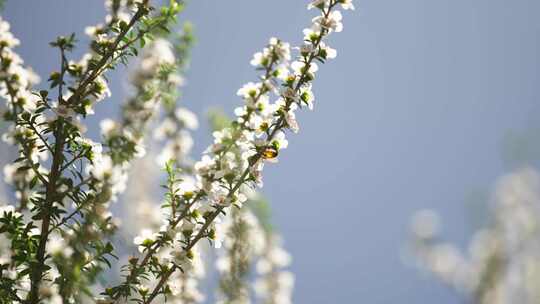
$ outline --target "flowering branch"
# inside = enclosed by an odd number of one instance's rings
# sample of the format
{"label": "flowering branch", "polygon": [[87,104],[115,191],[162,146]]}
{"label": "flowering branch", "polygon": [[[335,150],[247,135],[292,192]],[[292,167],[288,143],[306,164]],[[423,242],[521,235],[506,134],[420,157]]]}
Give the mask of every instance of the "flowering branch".
{"label": "flowering branch", "polygon": [[[182,221],[183,232],[179,241],[183,249],[172,262],[171,266],[160,264],[158,260],[152,263],[162,271],[157,272],[159,280],[148,296],[144,296],[143,303],[151,303],[158,294],[165,292],[164,287],[168,279],[176,270],[184,268],[193,256],[192,249],[203,238],[215,238],[214,220],[220,216],[232,204],[242,203],[243,197],[237,194],[238,190],[248,182],[260,183],[260,174],[265,160],[275,160],[279,150],[285,148],[287,144],[282,129],[289,128],[296,132],[298,128],[294,116],[294,111],[303,105],[312,106],[312,94],[310,90],[310,84],[317,69],[314,60],[324,61],[335,56],[335,51],[326,46],[322,41],[325,36],[334,31],[341,31],[341,14],[332,9],[340,3],[345,7],[351,4],[340,1],[323,1],[314,6],[321,10],[321,16],[313,19],[314,23],[313,27],[305,31],[306,43],[301,49],[301,59],[291,65],[295,73],[288,75],[282,75],[284,89],[277,91],[275,84],[278,80],[279,70],[274,70],[272,81],[266,81],[258,85],[249,84],[238,92],[246,99],[247,106],[236,111],[239,116],[238,121],[229,129],[216,133],[216,142],[209,150],[215,155],[215,159],[206,156],[195,167],[202,187],[182,199],[184,212],[158,235],[156,240],[146,239],[142,243],[147,253],[142,263],[147,263],[155,252],[162,249],[164,244],[174,243],[174,232],[178,224]],[[266,68],[274,57],[283,63],[289,56],[288,46],[273,38],[268,49],[256,56],[253,62]],[[259,97],[273,91],[281,97],[275,105],[268,104],[267,98],[261,101]],[[113,297],[118,296],[114,289],[110,289],[105,293]],[[237,160],[234,155],[242,155],[243,159]],[[229,153],[234,147],[239,153]],[[266,139],[258,139],[262,135],[266,135]],[[202,222],[197,219],[202,214]],[[197,204],[197,209],[190,211]],[[187,218],[188,213],[192,218]]]}
{"label": "flowering branch", "polygon": [[[48,239],[52,204],[56,201],[57,191],[57,183],[62,171],[60,170],[63,162],[63,152],[65,143],[64,118],[60,116],[55,123],[55,129],[53,135],[56,139],[54,147],[52,166],[51,166],[43,204],[39,216],[42,221],[38,248],[35,257],[36,264],[32,266],[31,281],[31,288],[29,294],[29,303],[39,303],[39,286],[41,282],[45,259],[45,246]],[[79,102],[89,84],[93,82],[104,70],[102,70],[107,64],[109,59],[117,50],[119,43],[127,33],[142,16],[147,13],[147,8],[143,5],[141,5],[127,26],[119,34],[107,53],[104,54],[101,59],[92,70],[89,76],[83,80],[79,86],[75,89],[73,94],[67,101],[63,101],[62,90],[66,68],[65,59],[65,51],[73,48],[74,35],[70,39],[60,38],[53,45],[60,49],[62,58],[61,65],[61,70],[59,82],[59,104],[64,106],[64,103],[71,104],[75,104]]]}
{"label": "flowering branch", "polygon": [[[50,74],[48,90],[32,92],[32,87],[37,81],[12,50],[19,42],[9,34],[9,26],[0,20],[0,96],[7,101],[7,121],[12,122],[4,138],[19,149],[19,157],[4,169],[7,181],[14,186],[19,203],[17,209],[0,204],[0,297],[30,304],[49,302],[75,303],[86,302],[96,288],[97,279],[119,254],[112,244],[119,223],[109,208],[125,189],[132,162],[145,154],[146,136],[153,122],[163,114],[153,137],[165,147],[159,151],[158,162],[167,168],[166,194],[161,217],[155,219],[163,221],[159,231],[143,230],[133,241],[142,255],[130,259],[122,268],[123,278],[118,285],[105,289],[97,303],[116,303],[123,300],[149,304],[162,294],[169,299],[199,302],[203,299],[196,287],[199,279],[201,240],[205,239],[217,248],[226,239],[227,255],[241,268],[232,268],[223,276],[222,293],[232,301],[248,299],[247,268],[256,257],[251,250],[251,236],[261,230],[257,220],[243,205],[249,203],[250,187],[262,185],[262,170],[266,162],[276,162],[281,151],[287,147],[286,130],[299,131],[294,111],[304,107],[313,108],[312,84],[318,64],[335,57],[336,52],[324,43],[328,34],[342,31],[341,14],[336,8],[353,9],[351,0],[313,0],[307,8],[320,11],[310,28],[304,31],[304,42],[298,49],[298,58],[292,62],[289,44],[273,37],[261,52],[255,54],[251,62],[261,73],[258,83],[248,83],[236,92],[246,103],[235,110],[236,118],[228,127],[214,132],[214,143],[207,149],[199,162],[193,163],[188,155],[193,143],[189,131],[198,127],[196,116],[188,110],[178,106],[179,91],[192,39],[189,25],[174,46],[170,43],[169,29],[183,6],[180,0],[173,0],[158,10],[147,0],[105,0],[109,13],[105,24],[86,28],[86,33],[91,37],[90,50],[78,63],[68,59],[75,46],[75,36],[59,37],[50,45],[59,49],[60,69]],[[105,73],[128,61],[131,56],[138,56],[137,64],[130,72],[134,92],[123,106],[121,121],[105,120],[101,122],[102,144],[85,137],[84,118],[94,113],[94,104],[110,96]],[[276,247],[268,242],[268,250]]]}
{"label": "flowering branch", "polygon": [[426,270],[440,281],[466,296],[473,303],[481,304],[515,302],[524,303],[535,303],[539,293],[535,283],[540,279],[540,273],[537,269],[539,255],[540,216],[540,173],[535,169],[525,166],[498,179],[493,196],[494,204],[490,206],[488,221],[473,235],[466,252],[462,252],[459,247],[441,239],[439,218],[436,213],[430,210],[422,210],[414,215],[411,227],[412,237],[410,245],[414,260],[421,269]]}
{"label": "flowering branch", "polygon": [[[28,175],[22,176],[19,183],[21,191],[39,186],[42,190],[30,198],[22,198],[21,211],[29,200],[32,204],[33,220],[41,220],[38,236],[33,238],[28,249],[32,259],[27,262],[27,271],[21,273],[30,275],[30,289],[26,297],[28,303],[36,303],[40,301],[40,286],[46,271],[50,268],[46,263],[47,258],[46,249],[51,232],[73,218],[77,212],[71,214],[51,226],[64,211],[64,198],[68,198],[78,205],[76,211],[81,210],[81,200],[88,204],[104,199],[82,190],[82,186],[87,185],[94,190],[96,182],[83,182],[82,169],[85,161],[94,161],[99,149],[81,137],[76,119],[78,114],[85,116],[91,112],[92,100],[103,98],[107,93],[106,85],[102,77],[103,73],[114,66],[118,61],[125,62],[127,56],[137,53],[134,43],[140,40],[149,39],[149,35],[167,26],[181,8],[177,2],[172,1],[169,7],[162,8],[157,17],[147,17],[153,9],[145,0],[126,4],[135,8],[135,13],[127,22],[120,18],[110,22],[107,27],[96,30],[96,38],[92,42],[92,48],[95,53],[87,55],[82,64],[68,62],[66,55],[74,46],[74,35],[67,37],[60,37],[51,45],[60,49],[61,65],[60,72],[54,72],[49,79],[52,88],[58,85],[58,100],[55,107],[48,97],[48,91],[43,90],[30,100],[18,97],[32,81],[21,82],[21,77],[17,75],[3,79],[6,86],[7,95],[11,98],[9,118],[15,121],[16,128],[25,127],[19,134],[13,132],[13,137],[21,147],[21,156],[16,162],[28,162],[15,169],[21,172],[32,172],[34,176]],[[8,48],[18,43],[9,33],[7,23],[3,23],[4,37],[3,67],[8,69],[21,63]],[[36,156],[47,156],[47,151],[52,157],[50,169],[43,169]],[[68,170],[81,181],[73,194],[69,193],[72,189],[74,181],[64,175],[64,171]],[[111,253],[111,249],[107,246],[96,243],[93,247],[100,250],[96,256],[101,258],[104,253]],[[75,80],[74,85],[68,88],[69,97],[63,98],[68,74]],[[43,115],[47,109],[52,110],[57,117],[47,122]],[[63,293],[65,285],[61,285],[62,298],[68,299],[69,295]],[[90,217],[86,217],[87,224],[96,225]],[[48,133],[54,137],[54,145],[49,142]],[[36,140],[42,141],[40,145],[35,146]],[[31,221],[29,229],[36,228]],[[80,163],[79,170],[75,165],[76,161]],[[64,191],[61,187],[67,187],[70,191]],[[70,161],[68,155],[73,155]]]}
{"label": "flowering branch", "polygon": [[[16,122],[21,111],[35,109],[34,98],[31,93],[31,87],[39,82],[39,77],[29,68],[24,67],[23,61],[12,49],[20,44],[19,40],[14,37],[9,30],[11,26],[0,17],[0,97],[6,101],[7,110],[4,115],[4,119],[9,122]],[[4,169],[5,179],[8,184],[12,184],[19,199],[19,210],[24,210],[29,202],[31,181],[35,178],[33,171],[29,168],[34,168],[33,164],[24,158],[20,158],[18,162],[8,165]],[[26,143],[23,150],[29,158],[35,160],[38,156],[38,151],[39,147],[31,139],[29,132],[24,132],[24,128],[16,128],[15,124],[10,124],[8,131],[3,135],[3,139],[6,143],[14,145]]]}

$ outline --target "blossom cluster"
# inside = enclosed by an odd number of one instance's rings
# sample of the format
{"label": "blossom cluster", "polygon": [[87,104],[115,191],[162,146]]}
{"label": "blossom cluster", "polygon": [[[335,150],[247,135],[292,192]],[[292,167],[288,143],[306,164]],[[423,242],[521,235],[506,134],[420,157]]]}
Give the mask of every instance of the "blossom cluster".
{"label": "blossom cluster", "polygon": [[[100,123],[102,137],[105,145],[108,149],[107,153],[101,154],[99,158],[94,159],[93,165],[89,169],[90,174],[96,179],[110,184],[113,197],[123,192],[126,186],[129,163],[133,158],[141,158],[146,152],[144,138],[145,131],[148,124],[158,114],[163,88],[175,87],[178,83],[178,78],[172,69],[167,67],[174,65],[175,59],[170,43],[161,37],[150,43],[140,56],[140,60],[137,66],[131,73],[131,81],[136,91],[122,107],[122,118],[119,123],[111,119],[105,119]],[[163,69],[168,69],[164,74]]]}
{"label": "blossom cluster", "polygon": [[[261,228],[260,219],[242,207],[249,202],[250,187],[262,185],[262,171],[266,162],[276,162],[283,149],[287,148],[286,130],[299,131],[296,114],[303,106],[313,110],[314,98],[311,89],[319,64],[336,57],[336,51],[327,45],[326,38],[332,33],[342,31],[341,14],[336,8],[354,9],[350,0],[313,1],[308,7],[320,13],[304,31],[304,43],[296,48],[276,38],[271,38],[264,49],[254,55],[251,64],[262,73],[258,81],[248,83],[237,91],[244,104],[235,110],[236,117],[227,128],[215,130],[213,143],[198,162],[192,162],[189,156],[193,141],[189,132],[199,127],[196,115],[177,104],[185,61],[186,47],[191,41],[190,34],[182,35],[180,43],[171,43],[169,30],[184,5],[180,1],[172,0],[159,9],[146,0],[106,0],[107,13],[104,23],[86,28],[85,32],[91,38],[89,51],[78,60],[69,59],[76,42],[75,35],[61,36],[50,44],[60,52],[60,69],[49,74],[49,88],[37,92],[32,88],[39,80],[12,50],[20,42],[11,35],[7,22],[0,20],[0,97],[6,101],[6,119],[10,124],[2,139],[18,148],[18,158],[4,169],[5,180],[14,187],[18,204],[0,207],[0,297],[8,302],[41,303],[114,303],[120,301],[153,302],[160,294],[173,303],[197,303],[205,299],[198,289],[198,281],[204,276],[202,239],[207,239],[216,249],[225,243],[220,263],[223,283],[222,296],[231,298],[227,291],[239,291],[238,301],[248,303],[246,277],[252,261],[259,260],[262,281],[256,289],[270,299],[268,303],[288,303],[293,280],[289,274],[275,270],[289,263],[274,235]],[[157,211],[153,202],[148,210],[154,217],[149,229],[139,231],[133,242],[141,255],[130,257],[122,269],[122,281],[117,285],[106,288],[94,299],[98,279],[118,253],[111,242],[121,222],[112,215],[111,206],[126,189],[132,162],[146,154],[149,129],[158,120],[158,125],[152,133],[156,143],[163,146],[157,158],[158,165],[166,167],[165,199]],[[106,73],[120,64],[127,64],[130,57],[137,57],[136,66],[130,70],[133,93],[124,104],[120,121],[108,119],[101,122],[102,141],[87,138],[84,120],[95,112],[95,104],[111,97]],[[243,265],[239,271],[234,265]]]}
{"label": "blossom cluster", "polygon": [[[38,108],[38,97],[34,96],[31,91],[31,87],[39,82],[39,77],[29,68],[24,66],[24,62],[18,54],[14,52],[13,48],[19,45],[20,41],[11,34],[10,30],[10,26],[8,22],[0,18],[0,98],[6,101],[6,107],[2,117],[8,121],[16,121],[23,111],[32,113]],[[43,118],[31,125],[23,124],[17,125],[11,124],[6,133],[2,135],[3,141],[10,145],[25,144],[21,158],[26,156],[35,162],[40,159],[45,159],[47,156],[47,152],[42,150],[36,141],[32,128],[37,128],[42,129],[38,125],[43,122]],[[23,209],[30,203],[30,199],[32,192],[29,186],[30,182],[36,177],[35,173],[27,167],[30,162],[24,161],[8,164],[3,169],[5,182],[14,188],[16,197],[20,202],[21,209]]]}
{"label": "blossom cluster", "polygon": [[247,209],[231,210],[231,216],[227,217],[224,222],[220,225],[219,229],[225,232],[224,248],[221,251],[216,263],[216,266],[220,274],[220,281],[219,298],[218,303],[250,303],[250,295],[247,277],[249,276],[253,260],[256,256],[260,255],[264,247],[265,239],[264,231],[260,225],[256,216]]}
{"label": "blossom cluster", "polygon": [[497,184],[494,195],[494,204],[488,225],[476,233],[469,244],[467,253],[463,253],[454,245],[440,240],[438,233],[439,219],[433,211],[421,211],[414,218],[412,227],[413,235],[412,249],[419,266],[428,270],[441,280],[469,297],[475,303],[536,303],[539,295],[536,285],[540,280],[539,264],[540,252],[540,174],[532,168],[523,168],[501,178]]}
{"label": "blossom cluster", "polygon": [[[170,195],[171,218],[169,225],[154,234],[139,238],[144,257],[140,263],[135,262],[128,277],[146,267],[150,259],[155,258],[156,262],[149,268],[156,267],[166,272],[158,272],[162,278],[148,295],[143,295],[143,301],[151,302],[158,294],[167,293],[166,279],[178,269],[190,268],[195,256],[194,247],[200,239],[207,238],[219,246],[222,236],[216,224],[222,221],[221,217],[228,212],[231,206],[241,207],[247,198],[239,189],[249,184],[262,185],[262,171],[265,161],[275,161],[280,151],[288,146],[283,130],[288,128],[295,132],[299,129],[294,112],[305,105],[312,109],[313,99],[311,83],[318,69],[315,61],[323,62],[335,56],[335,51],[321,41],[328,35],[342,30],[341,14],[333,9],[341,2],[335,1],[328,1],[318,6],[322,15],[314,18],[312,27],[304,30],[305,44],[300,49],[299,59],[289,63],[291,57],[289,45],[275,38],[270,39],[268,46],[262,52],[255,55],[251,63],[264,72],[259,83],[249,83],[239,90],[238,94],[244,99],[246,105],[235,110],[237,118],[231,127],[214,133],[215,143],[208,148],[201,161],[195,163],[196,184],[181,183]],[[123,285],[108,290],[107,294],[113,297],[129,294],[128,286]],[[168,251],[172,248],[184,248],[172,256],[159,261],[155,254]],[[274,103],[269,102],[271,95],[278,96]],[[345,3],[341,3],[344,8],[351,8]]]}
{"label": "blossom cluster", "polygon": [[[292,294],[294,283],[294,275],[290,272],[283,269],[291,264],[291,257],[282,246],[282,240],[271,223],[268,204],[261,194],[252,191],[245,193],[248,197],[247,208],[233,210],[231,216],[227,217],[220,228],[227,232],[224,247],[220,252],[216,265],[220,274],[220,290],[218,297],[220,303],[251,303],[251,289],[255,295],[259,302],[268,304],[277,303],[287,304],[292,302]],[[251,276],[255,277],[254,283],[248,282]]]}
{"label": "blossom cluster", "polygon": [[256,265],[256,269],[259,276],[253,285],[258,298],[262,299],[264,304],[287,304],[292,303],[292,293],[294,285],[294,276],[290,271],[284,270],[291,262],[291,257],[282,246],[282,241],[279,235],[272,231],[267,231],[265,246],[262,254]]}
{"label": "blossom cluster", "polygon": [[[297,132],[299,128],[295,118],[295,111],[304,106],[312,108],[313,100],[311,85],[318,67],[315,61],[323,62],[335,56],[335,51],[323,42],[323,38],[334,32],[342,31],[341,14],[333,9],[340,4],[345,8],[350,8],[347,4],[336,1],[329,1],[317,6],[321,12],[320,16],[314,18],[312,26],[304,31],[305,44],[300,47],[298,60],[290,62],[291,54],[289,45],[275,38],[270,39],[268,46],[260,53],[255,54],[252,64],[264,72],[260,82],[247,84],[237,92],[244,99],[245,105],[235,110],[237,118],[231,127],[214,133],[214,144],[208,148],[201,161],[195,163],[196,184],[179,183],[178,188],[170,187],[169,200],[171,218],[169,225],[150,235],[140,237],[139,242],[144,255],[141,262],[136,261],[131,267],[128,278],[138,271],[143,271],[151,258],[155,260],[149,268],[155,267],[166,273],[157,272],[162,278],[148,295],[143,294],[143,301],[150,302],[159,294],[167,292],[166,279],[178,269],[185,271],[190,268],[197,254],[193,249],[200,239],[207,238],[219,246],[222,235],[216,225],[232,205],[240,208],[247,198],[239,189],[249,184],[262,185],[262,171],[265,161],[275,161],[280,151],[288,146],[283,130],[287,128]],[[122,285],[110,289],[105,293],[114,298],[129,294],[129,285]],[[183,248],[180,252],[176,249],[170,257],[163,256],[162,252],[170,252],[171,248]],[[270,103],[271,95],[277,96],[277,101]]]}
{"label": "blossom cluster", "polygon": [[[193,142],[188,130],[195,130],[198,126],[198,119],[193,113],[184,107],[178,105],[179,97],[179,92],[161,90],[160,94],[162,98],[159,103],[159,117],[157,126],[154,130],[151,143],[160,150],[156,158],[159,167],[169,166],[181,171],[178,177],[182,179],[185,185],[193,178],[188,174],[193,171],[193,163],[189,160],[189,155]],[[161,206],[145,196],[142,192],[149,192],[148,185],[145,185],[145,179],[139,178],[132,182],[135,184],[129,192],[136,192],[130,205],[135,203],[137,215],[127,210],[127,214],[146,222],[143,229],[135,232],[140,235],[134,238],[135,246],[141,246],[146,239],[156,237],[151,230],[159,230],[163,225],[163,230],[170,218],[170,211],[162,212]],[[198,281],[205,277],[204,263],[196,263],[190,272],[176,273],[169,278],[170,292],[167,301],[173,303],[199,303],[205,298],[198,288]],[[189,50],[193,41],[190,24],[186,23],[180,36],[174,39],[172,47],[176,56],[174,63],[177,74],[174,75],[175,83],[175,88],[183,84],[181,74],[185,70],[188,64]],[[156,165],[147,161],[150,157],[146,157],[140,165],[148,167]],[[144,291],[148,288],[140,284],[137,288]],[[149,171],[145,168],[145,175],[148,179]],[[149,150],[152,155],[152,145]],[[169,255],[168,250],[164,255]],[[128,209],[134,208],[129,205]],[[198,248],[194,249],[199,252]]]}
{"label": "blossom cluster", "polygon": [[113,247],[102,236],[113,232],[115,227],[108,210],[108,202],[118,189],[107,182],[116,176],[109,175],[107,160],[103,157],[101,145],[83,137],[84,127],[81,122],[85,116],[93,113],[93,105],[110,95],[103,73],[137,53],[135,43],[146,38],[148,34],[170,22],[180,7],[174,1],[155,16],[150,16],[151,7],[147,1],[130,1],[129,22],[116,18],[110,18],[106,26],[102,26],[92,34],[91,51],[78,62],[68,60],[68,53],[74,48],[75,36],[60,37],[50,45],[59,49],[61,56],[61,71],[51,73],[49,79],[50,89],[57,88],[59,92],[55,98],[48,90],[42,90],[38,93],[30,91],[30,86],[37,81],[32,73],[22,67],[22,61],[10,49],[19,42],[9,34],[7,22],[2,21],[2,94],[7,103],[6,119],[12,122],[4,139],[18,146],[20,157],[4,170],[6,180],[13,183],[21,201],[17,208],[26,213],[8,212],[2,215],[2,227],[11,243],[11,255],[14,262],[7,269],[16,273],[13,278],[2,277],[2,285],[8,293],[4,298],[19,301],[25,297],[29,303],[36,303],[40,300],[57,301],[57,299],[73,301],[88,293],[90,285],[105,265],[109,264],[108,256],[112,255]]}

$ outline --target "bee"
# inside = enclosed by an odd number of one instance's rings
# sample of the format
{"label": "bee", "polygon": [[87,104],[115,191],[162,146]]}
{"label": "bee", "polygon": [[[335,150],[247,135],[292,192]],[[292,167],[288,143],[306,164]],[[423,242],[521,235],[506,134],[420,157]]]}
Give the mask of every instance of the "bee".
{"label": "bee", "polygon": [[275,159],[278,155],[278,149],[272,146],[265,148],[263,152],[262,153],[262,157],[267,160],[271,160]]}

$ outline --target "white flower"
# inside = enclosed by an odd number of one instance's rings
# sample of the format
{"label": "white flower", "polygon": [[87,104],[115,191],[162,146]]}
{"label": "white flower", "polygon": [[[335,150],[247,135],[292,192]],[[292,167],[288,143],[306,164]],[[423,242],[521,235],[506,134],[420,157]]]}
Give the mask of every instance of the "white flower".
{"label": "white flower", "polygon": [[354,10],[355,8],[352,2],[354,1],[350,0],[339,0],[343,9],[346,10]]}
{"label": "white flower", "polygon": [[312,28],[307,28],[303,30],[304,38],[304,40],[312,41],[321,35],[320,30],[321,29],[315,30]]}
{"label": "white flower", "polygon": [[107,137],[119,127],[117,123],[114,121],[110,119],[105,119],[100,122],[100,126],[101,134]]}
{"label": "white flower", "polygon": [[194,130],[198,128],[198,120],[196,115],[192,112],[185,108],[178,108],[175,112],[177,119],[183,123],[185,127],[189,129]]}
{"label": "white flower", "polygon": [[53,108],[53,110],[57,115],[66,119],[70,119],[76,116],[76,114],[74,110],[67,106],[63,105],[58,105],[57,107]]}
{"label": "white flower", "polygon": [[250,168],[250,172],[252,176],[257,187],[262,188],[263,186],[262,171],[264,167],[264,162],[261,160],[259,160]]}
{"label": "white flower", "polygon": [[180,227],[183,233],[187,233],[189,234],[193,233],[194,229],[196,225],[193,223],[189,221],[185,220]]}
{"label": "white flower", "polygon": [[20,167],[16,164],[14,163],[12,164],[6,164],[3,169],[4,179],[4,181],[8,184],[13,184],[14,178],[18,168]]}
{"label": "white flower", "polygon": [[311,85],[310,85],[303,87],[300,91],[300,97],[301,101],[307,105],[310,110],[313,110],[314,104],[313,105],[314,99],[314,95],[312,91],[311,90]]}
{"label": "white flower", "polygon": [[321,53],[319,54],[323,55],[325,59],[332,59],[336,58],[337,54],[337,51],[334,49],[328,46],[323,42],[321,42],[320,45]]}
{"label": "white flower", "polygon": [[111,158],[107,155],[103,155],[103,157],[94,160],[92,165],[90,165],[88,170],[92,175],[95,178],[102,181],[109,178],[112,174],[113,168],[113,162]]}
{"label": "white flower", "polygon": [[19,40],[13,36],[11,32],[9,32],[10,28],[10,24],[2,19],[0,19],[0,42],[6,46],[10,48],[12,48],[20,44]]}
{"label": "white flower", "polygon": [[294,133],[298,133],[299,131],[299,126],[296,120],[295,115],[292,111],[288,111],[290,112],[285,113],[285,119],[289,127]]}
{"label": "white flower", "polygon": [[192,138],[190,134],[184,130],[183,130],[178,133],[176,137],[166,143],[164,148],[161,151],[157,157],[157,163],[163,167],[167,161],[177,159],[181,159],[187,156],[192,148],[194,143]]}
{"label": "white flower", "polygon": [[167,81],[172,84],[178,86],[183,86],[185,82],[185,80],[181,75],[172,73],[168,76]]}
{"label": "white flower", "polygon": [[308,10],[314,8],[323,8],[328,5],[329,1],[330,0],[313,0],[308,6]]}
{"label": "white flower", "polygon": [[154,74],[161,65],[166,64],[173,64],[176,60],[173,52],[172,47],[170,42],[162,38],[158,38],[152,42],[142,55],[142,59],[140,63],[140,72],[146,75],[150,75]]}
{"label": "white flower", "polygon": [[289,253],[282,248],[277,246],[274,246],[269,253],[269,258],[272,263],[273,264],[280,268],[286,267],[290,265],[292,259]]}
{"label": "white flower", "polygon": [[291,67],[296,75],[299,76],[305,74],[310,78],[314,78],[314,73],[318,71],[318,65],[315,63],[311,62],[308,68],[305,62],[299,61],[294,61],[291,65]]}
{"label": "white flower", "polygon": [[94,85],[97,95],[98,96],[91,95],[93,99],[94,97],[96,101],[100,101],[104,99],[104,98],[111,97],[111,92],[108,86],[107,82],[104,77],[100,76],[94,80]]}
{"label": "white flower", "polygon": [[194,165],[195,170],[198,172],[198,175],[207,175],[215,164],[215,160],[214,160],[209,156],[208,155],[204,155],[201,160]]}
{"label": "white flower", "polygon": [[310,43],[306,43],[308,44],[304,44],[301,46],[299,48],[300,53],[304,56],[307,56],[314,52],[314,45]]}
{"label": "white flower", "polygon": [[[275,77],[280,80],[283,81],[289,76],[289,70],[287,66],[280,66],[274,73]],[[273,88],[274,83],[270,82],[271,85],[267,85],[265,82],[265,85],[270,88]]]}
{"label": "white flower", "polygon": [[232,202],[232,198],[228,195],[229,191],[221,187],[216,187],[218,188],[213,189],[209,196],[212,201],[217,204],[225,207],[230,206]]}
{"label": "white flower", "polygon": [[139,235],[134,238],[133,243],[138,246],[139,252],[143,252],[145,248],[144,244],[148,242],[152,242],[156,240],[158,235],[151,230],[149,229],[143,229]]}
{"label": "white flower", "polygon": [[23,107],[25,111],[32,113],[36,110],[38,105],[39,97],[26,90],[20,90],[17,92],[17,96],[19,100],[19,102],[23,102]]}
{"label": "white flower", "polygon": [[225,238],[225,234],[220,231],[222,230],[217,228],[218,225],[214,225],[214,227],[217,227],[214,229],[214,233],[213,244],[215,249],[220,249],[223,245],[223,244]]}
{"label": "white flower", "polygon": [[102,24],[100,24],[93,26],[89,26],[85,27],[85,34],[92,38],[93,38],[97,37],[97,33],[102,30],[103,26]]}
{"label": "white flower", "polygon": [[325,29],[331,32],[335,31],[336,32],[341,32],[343,29],[343,24],[341,23],[342,17],[342,15],[340,11],[332,11],[329,15],[328,17],[320,16],[313,18],[313,29],[316,31],[320,31],[321,29]]}
{"label": "white flower", "polygon": [[264,61],[266,58],[263,54],[262,52],[258,52],[254,54],[253,58],[250,62],[251,65],[256,66],[262,65]]}
{"label": "white flower", "polygon": [[15,211],[15,207],[11,205],[3,205],[5,206],[0,206],[0,218],[4,216],[4,214],[8,213],[12,213],[14,217],[15,216],[20,216],[21,214]]}
{"label": "white flower", "polygon": [[268,47],[262,50],[264,51],[255,53],[252,60],[251,59],[250,64],[254,66],[259,66],[268,67],[272,61],[279,64],[287,61],[291,59],[290,50],[290,45],[287,43],[285,43],[274,37],[270,38]]}
{"label": "white flower", "polygon": [[99,143],[97,143],[90,139],[89,138],[77,137],[75,141],[81,145],[90,147],[91,152],[99,157],[101,157],[101,156],[103,149],[102,145]]}
{"label": "white flower", "polygon": [[282,90],[281,95],[282,96],[287,99],[289,99],[296,100],[298,96],[296,90],[292,88],[288,87]]}
{"label": "white flower", "polygon": [[53,255],[62,255],[65,257],[70,257],[73,253],[74,252],[72,248],[68,246],[64,238],[56,233],[52,233],[54,234],[49,235],[49,239],[47,243],[47,252],[51,253]]}
{"label": "white flower", "polygon": [[272,49],[274,53],[278,58],[279,60],[283,61],[287,61],[291,59],[290,52],[290,47],[289,43],[285,43],[274,37],[272,37],[269,42]]}
{"label": "white flower", "polygon": [[248,107],[253,108],[254,106],[254,100],[260,92],[260,83],[257,83],[249,82],[237,91],[237,95],[240,96],[245,99],[246,103]]}
{"label": "white flower", "polygon": [[257,263],[256,266],[257,271],[261,277],[256,280],[254,286],[255,291],[258,297],[268,299],[274,303],[291,303],[292,289],[294,285],[294,275],[288,271],[284,271],[280,269],[289,265],[291,261],[290,255],[280,246],[280,240],[278,236],[274,234],[268,235],[264,253]]}
{"label": "white flower", "polygon": [[277,142],[278,148],[281,149],[286,149],[288,146],[288,142],[285,137],[285,135],[282,131],[278,131],[274,137],[273,140],[273,142]]}
{"label": "white flower", "polygon": [[162,140],[173,134],[177,130],[177,126],[174,120],[168,117],[162,121],[162,123],[153,131],[154,137],[158,140]]}

